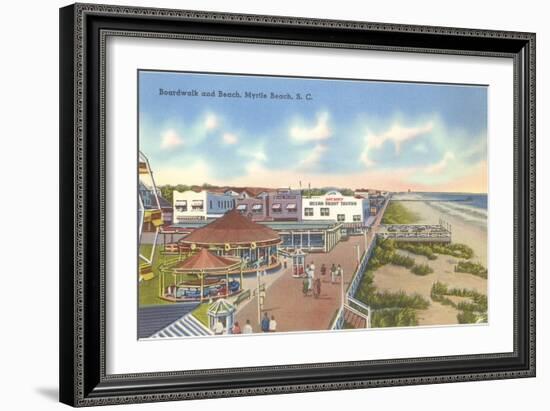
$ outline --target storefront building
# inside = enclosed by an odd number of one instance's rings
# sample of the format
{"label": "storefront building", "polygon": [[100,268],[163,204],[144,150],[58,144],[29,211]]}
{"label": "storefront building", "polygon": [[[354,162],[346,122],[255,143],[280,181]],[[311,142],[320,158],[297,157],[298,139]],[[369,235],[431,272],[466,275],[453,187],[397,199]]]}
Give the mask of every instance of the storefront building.
{"label": "storefront building", "polygon": [[342,225],[338,223],[330,221],[312,221],[290,222],[269,222],[261,223],[277,231],[282,240],[281,247],[288,251],[301,250],[309,252],[330,252],[340,240],[342,236]]}
{"label": "storefront building", "polygon": [[364,223],[370,214],[369,205],[369,199],[356,196],[345,196],[337,191],[329,191],[324,195],[305,198],[302,199],[302,217],[303,221],[319,220],[326,221],[333,221],[342,225],[343,235],[356,234],[361,233]]}
{"label": "storefront building", "polygon": [[191,220],[205,220],[211,218],[218,218],[222,216],[228,211],[235,207],[235,199],[233,196],[220,193],[215,193],[204,190],[198,192],[190,190],[183,192],[173,191],[173,222],[176,224]]}
{"label": "storefront building", "polygon": [[236,209],[243,215],[254,221],[301,221],[301,211],[302,197],[300,191],[296,190],[279,189],[279,190],[264,192],[254,198],[238,199],[236,203]]}

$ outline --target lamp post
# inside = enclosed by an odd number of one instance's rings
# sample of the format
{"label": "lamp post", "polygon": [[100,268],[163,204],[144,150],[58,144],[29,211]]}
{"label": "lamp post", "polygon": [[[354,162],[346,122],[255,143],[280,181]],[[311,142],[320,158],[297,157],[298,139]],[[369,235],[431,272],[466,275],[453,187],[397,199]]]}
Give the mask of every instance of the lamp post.
{"label": "lamp post", "polygon": [[256,261],[256,265],[257,287],[257,304],[258,324],[261,329],[261,314],[260,295],[260,276],[259,263],[260,262]]}
{"label": "lamp post", "polygon": [[342,313],[343,313],[345,301],[344,284],[344,274],[342,269],[340,278],[341,288],[341,307]]}

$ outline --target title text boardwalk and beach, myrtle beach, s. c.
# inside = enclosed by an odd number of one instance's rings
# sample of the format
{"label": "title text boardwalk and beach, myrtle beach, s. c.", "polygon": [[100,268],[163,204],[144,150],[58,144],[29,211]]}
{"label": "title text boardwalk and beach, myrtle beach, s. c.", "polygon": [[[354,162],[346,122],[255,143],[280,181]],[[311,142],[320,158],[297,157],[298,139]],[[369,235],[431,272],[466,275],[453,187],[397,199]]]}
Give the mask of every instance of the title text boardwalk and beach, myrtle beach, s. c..
{"label": "title text boardwalk and beach, myrtle beach, s. c.", "polygon": [[241,91],[235,90],[231,91],[215,90],[201,91],[194,89],[188,90],[176,89],[166,90],[168,89],[159,88],[159,96],[180,97],[198,97],[221,98],[245,98],[255,100],[269,99],[274,100],[299,100],[310,101],[314,99],[311,93],[301,94],[303,93],[280,93],[259,91],[261,92]]}

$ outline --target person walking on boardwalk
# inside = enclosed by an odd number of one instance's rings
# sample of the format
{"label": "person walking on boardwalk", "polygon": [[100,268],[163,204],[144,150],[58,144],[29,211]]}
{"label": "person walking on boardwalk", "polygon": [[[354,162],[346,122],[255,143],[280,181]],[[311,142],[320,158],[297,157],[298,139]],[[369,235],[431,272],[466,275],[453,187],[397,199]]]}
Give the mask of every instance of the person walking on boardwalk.
{"label": "person walking on boardwalk", "polygon": [[232,330],[232,334],[241,334],[242,332],[238,321],[236,321],[234,325]]}
{"label": "person walking on boardwalk", "polygon": [[320,270],[321,274],[321,276],[325,276],[326,275],[326,271],[327,269],[325,264],[323,263],[321,266]]}
{"label": "person walking on boardwalk", "polygon": [[269,323],[269,332],[276,332],[277,327],[277,323],[274,316],[271,316],[271,319]]}
{"label": "person walking on boardwalk", "polygon": [[302,281],[302,291],[304,296],[307,296],[309,291],[308,285],[309,287],[309,281],[307,277],[304,277]]}
{"label": "person walking on boardwalk", "polygon": [[335,284],[337,273],[337,269],[334,263],[332,263],[330,271],[331,271],[331,283]]}
{"label": "person walking on boardwalk", "polygon": [[315,277],[314,268],[314,264],[311,264],[309,267],[308,276],[307,274],[308,280],[308,288],[311,292],[313,289],[313,282]]}
{"label": "person walking on boardwalk", "polygon": [[313,293],[314,298],[318,298],[320,296],[321,290],[321,280],[322,279],[318,278],[314,280]]}
{"label": "person walking on boardwalk", "polygon": [[340,281],[343,281],[343,269],[339,263],[337,269],[337,274],[340,278]]}
{"label": "person walking on boardwalk", "polygon": [[252,326],[251,326],[249,318],[248,320],[247,318],[245,326],[243,328],[243,334],[252,334],[253,332]]}
{"label": "person walking on boardwalk", "polygon": [[308,264],[305,269],[304,278],[303,276],[302,285],[302,291],[305,297],[306,296],[307,296],[309,292],[309,276],[310,268]]}
{"label": "person walking on boardwalk", "polygon": [[262,332],[269,332],[269,323],[270,321],[267,313],[264,313],[264,316],[261,322],[261,328]]}

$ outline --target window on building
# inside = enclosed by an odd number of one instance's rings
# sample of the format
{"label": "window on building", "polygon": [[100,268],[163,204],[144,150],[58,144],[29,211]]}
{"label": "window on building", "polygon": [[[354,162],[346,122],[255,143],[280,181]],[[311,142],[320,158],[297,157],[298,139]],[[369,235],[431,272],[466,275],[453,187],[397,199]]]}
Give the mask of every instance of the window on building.
{"label": "window on building", "polygon": [[281,204],[279,203],[274,203],[272,206],[272,208],[273,212],[278,213],[280,213],[282,210]]}
{"label": "window on building", "polygon": [[304,215],[307,216],[313,216],[314,214],[314,209],[309,207],[305,207],[307,208],[304,208]]}
{"label": "window on building", "polygon": [[356,222],[360,222],[361,220],[361,215],[353,215],[353,221]]}
{"label": "window on building", "polygon": [[204,209],[204,205],[203,200],[193,200],[192,203],[192,210],[197,211],[201,211]]}
{"label": "window on building", "polygon": [[260,213],[261,212],[263,207],[262,204],[254,204],[252,207],[252,211],[258,213]]}
{"label": "window on building", "polygon": [[330,209],[326,207],[322,207],[324,208],[320,208],[320,215],[323,216],[329,216],[330,214]]}
{"label": "window on building", "polygon": [[246,211],[247,207],[247,205],[245,204],[240,204],[235,208],[239,211],[244,211],[242,212]]}
{"label": "window on building", "polygon": [[340,222],[344,222],[345,220],[345,215],[343,214],[338,214],[337,217],[337,221]]}
{"label": "window on building", "polygon": [[177,212],[186,212],[187,210],[187,201],[178,201],[175,206]]}
{"label": "window on building", "polygon": [[287,212],[296,212],[297,210],[297,205],[294,203],[288,203],[286,207]]}

